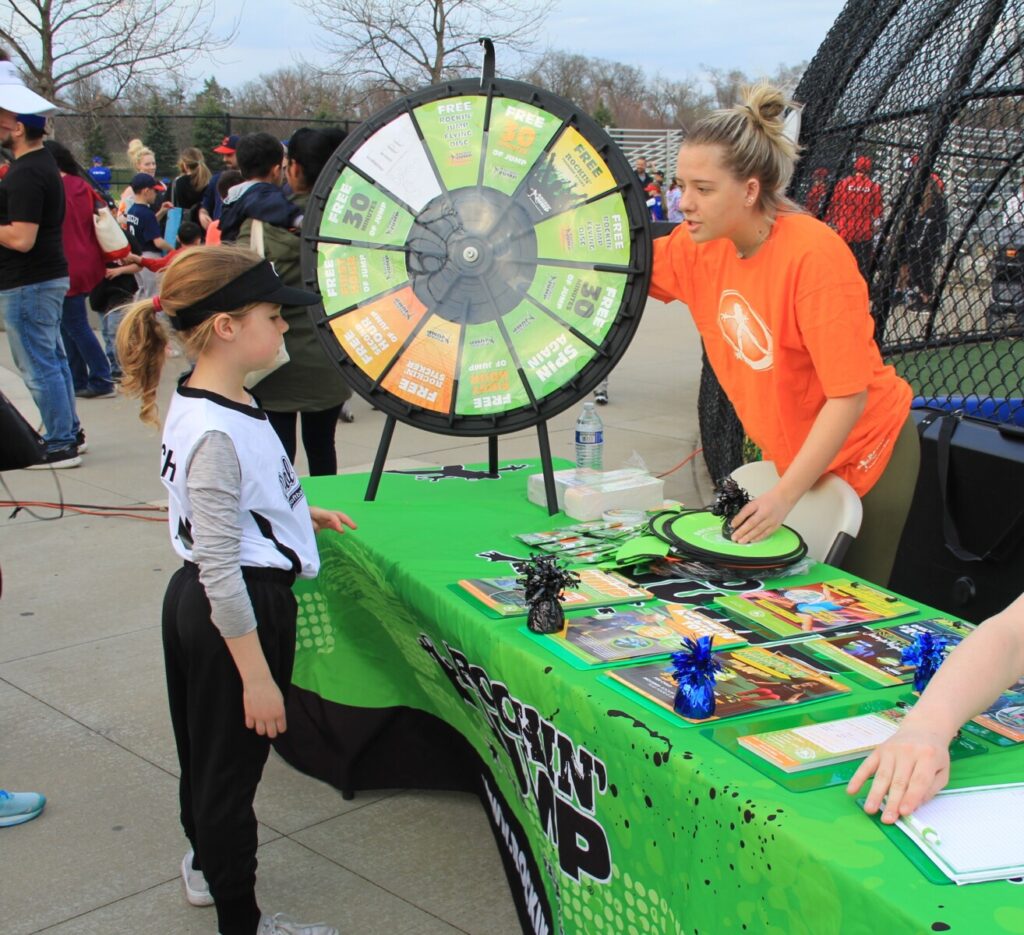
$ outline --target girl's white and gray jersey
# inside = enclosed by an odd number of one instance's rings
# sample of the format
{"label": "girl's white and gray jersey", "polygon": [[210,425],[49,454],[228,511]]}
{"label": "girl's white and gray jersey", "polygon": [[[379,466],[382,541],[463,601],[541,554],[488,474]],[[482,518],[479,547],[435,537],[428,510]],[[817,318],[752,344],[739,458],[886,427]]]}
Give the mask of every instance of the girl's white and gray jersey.
{"label": "girl's white and gray jersey", "polygon": [[169,493],[169,518],[172,543],[178,555],[193,562],[192,513],[186,479],[189,463],[199,441],[207,432],[218,431],[229,436],[235,448],[241,475],[238,522],[241,528],[240,564],[246,566],[292,570],[298,577],[314,577],[319,571],[319,556],[305,495],[278,437],[261,408],[234,402],[215,393],[179,385],[174,395],[165,424],[161,452],[161,478]]}

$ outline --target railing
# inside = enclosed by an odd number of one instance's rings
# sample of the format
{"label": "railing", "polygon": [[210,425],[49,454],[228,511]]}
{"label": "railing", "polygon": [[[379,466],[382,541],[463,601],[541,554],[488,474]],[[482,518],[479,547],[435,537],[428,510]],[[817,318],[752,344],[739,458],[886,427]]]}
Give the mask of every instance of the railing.
{"label": "railing", "polygon": [[647,159],[649,170],[658,169],[663,170],[669,179],[674,175],[678,151],[684,136],[683,131],[678,129],[637,129],[612,127],[605,129],[632,164],[639,157]]}

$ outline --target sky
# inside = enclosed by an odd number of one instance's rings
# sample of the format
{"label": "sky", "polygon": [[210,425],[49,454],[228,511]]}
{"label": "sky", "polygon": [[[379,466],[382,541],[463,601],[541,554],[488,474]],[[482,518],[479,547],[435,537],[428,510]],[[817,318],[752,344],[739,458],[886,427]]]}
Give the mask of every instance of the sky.
{"label": "sky", "polygon": [[[781,63],[792,65],[811,58],[847,0],[569,0],[554,0],[552,11],[542,30],[540,46],[638,65],[672,80],[700,75],[702,64],[725,69],[737,67],[752,77],[773,71]],[[308,14],[287,0],[246,0],[238,36],[232,46],[218,54],[218,61],[195,66],[204,76],[211,73],[231,89],[262,74],[304,59],[316,64],[318,54],[314,45],[315,26]],[[238,15],[238,3],[216,3],[216,20],[224,25]],[[497,74],[516,72],[518,63],[503,60],[500,46],[497,50]]]}

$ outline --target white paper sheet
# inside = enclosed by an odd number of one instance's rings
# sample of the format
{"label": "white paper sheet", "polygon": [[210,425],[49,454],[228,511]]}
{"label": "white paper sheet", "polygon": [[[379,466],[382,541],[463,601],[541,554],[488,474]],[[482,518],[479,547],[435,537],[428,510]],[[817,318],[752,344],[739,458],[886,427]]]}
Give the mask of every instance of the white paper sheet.
{"label": "white paper sheet", "polygon": [[898,825],[954,880],[959,876],[984,874],[985,878],[996,879],[1018,875],[1024,863],[1024,783],[984,786],[944,791],[906,818],[899,820]]}

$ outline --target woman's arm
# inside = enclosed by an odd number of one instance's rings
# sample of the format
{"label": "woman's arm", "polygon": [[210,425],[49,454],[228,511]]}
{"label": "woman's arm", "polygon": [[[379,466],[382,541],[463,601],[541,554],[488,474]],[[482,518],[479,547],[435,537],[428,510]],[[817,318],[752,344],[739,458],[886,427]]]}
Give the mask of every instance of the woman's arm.
{"label": "woman's arm", "polygon": [[846,790],[855,795],[870,776],[875,777],[864,807],[869,814],[875,814],[887,796],[882,822],[894,823],[900,815],[907,815],[926,802],[945,786],[949,775],[949,745],[959,729],[966,721],[988,708],[1002,692],[1024,675],[1024,599],[1024,594],[1002,612],[988,619],[957,646],[932,679],[918,702],[907,715],[897,733],[871,753],[854,775]]}
{"label": "woman's arm", "polygon": [[779,527],[797,502],[825,472],[842,447],[863,412],[867,399],[867,390],[856,394],[827,399],[814,421],[808,435],[793,461],[780,480],[772,489],[748,503],[733,520],[733,541],[740,543],[756,542],[765,538]]}

